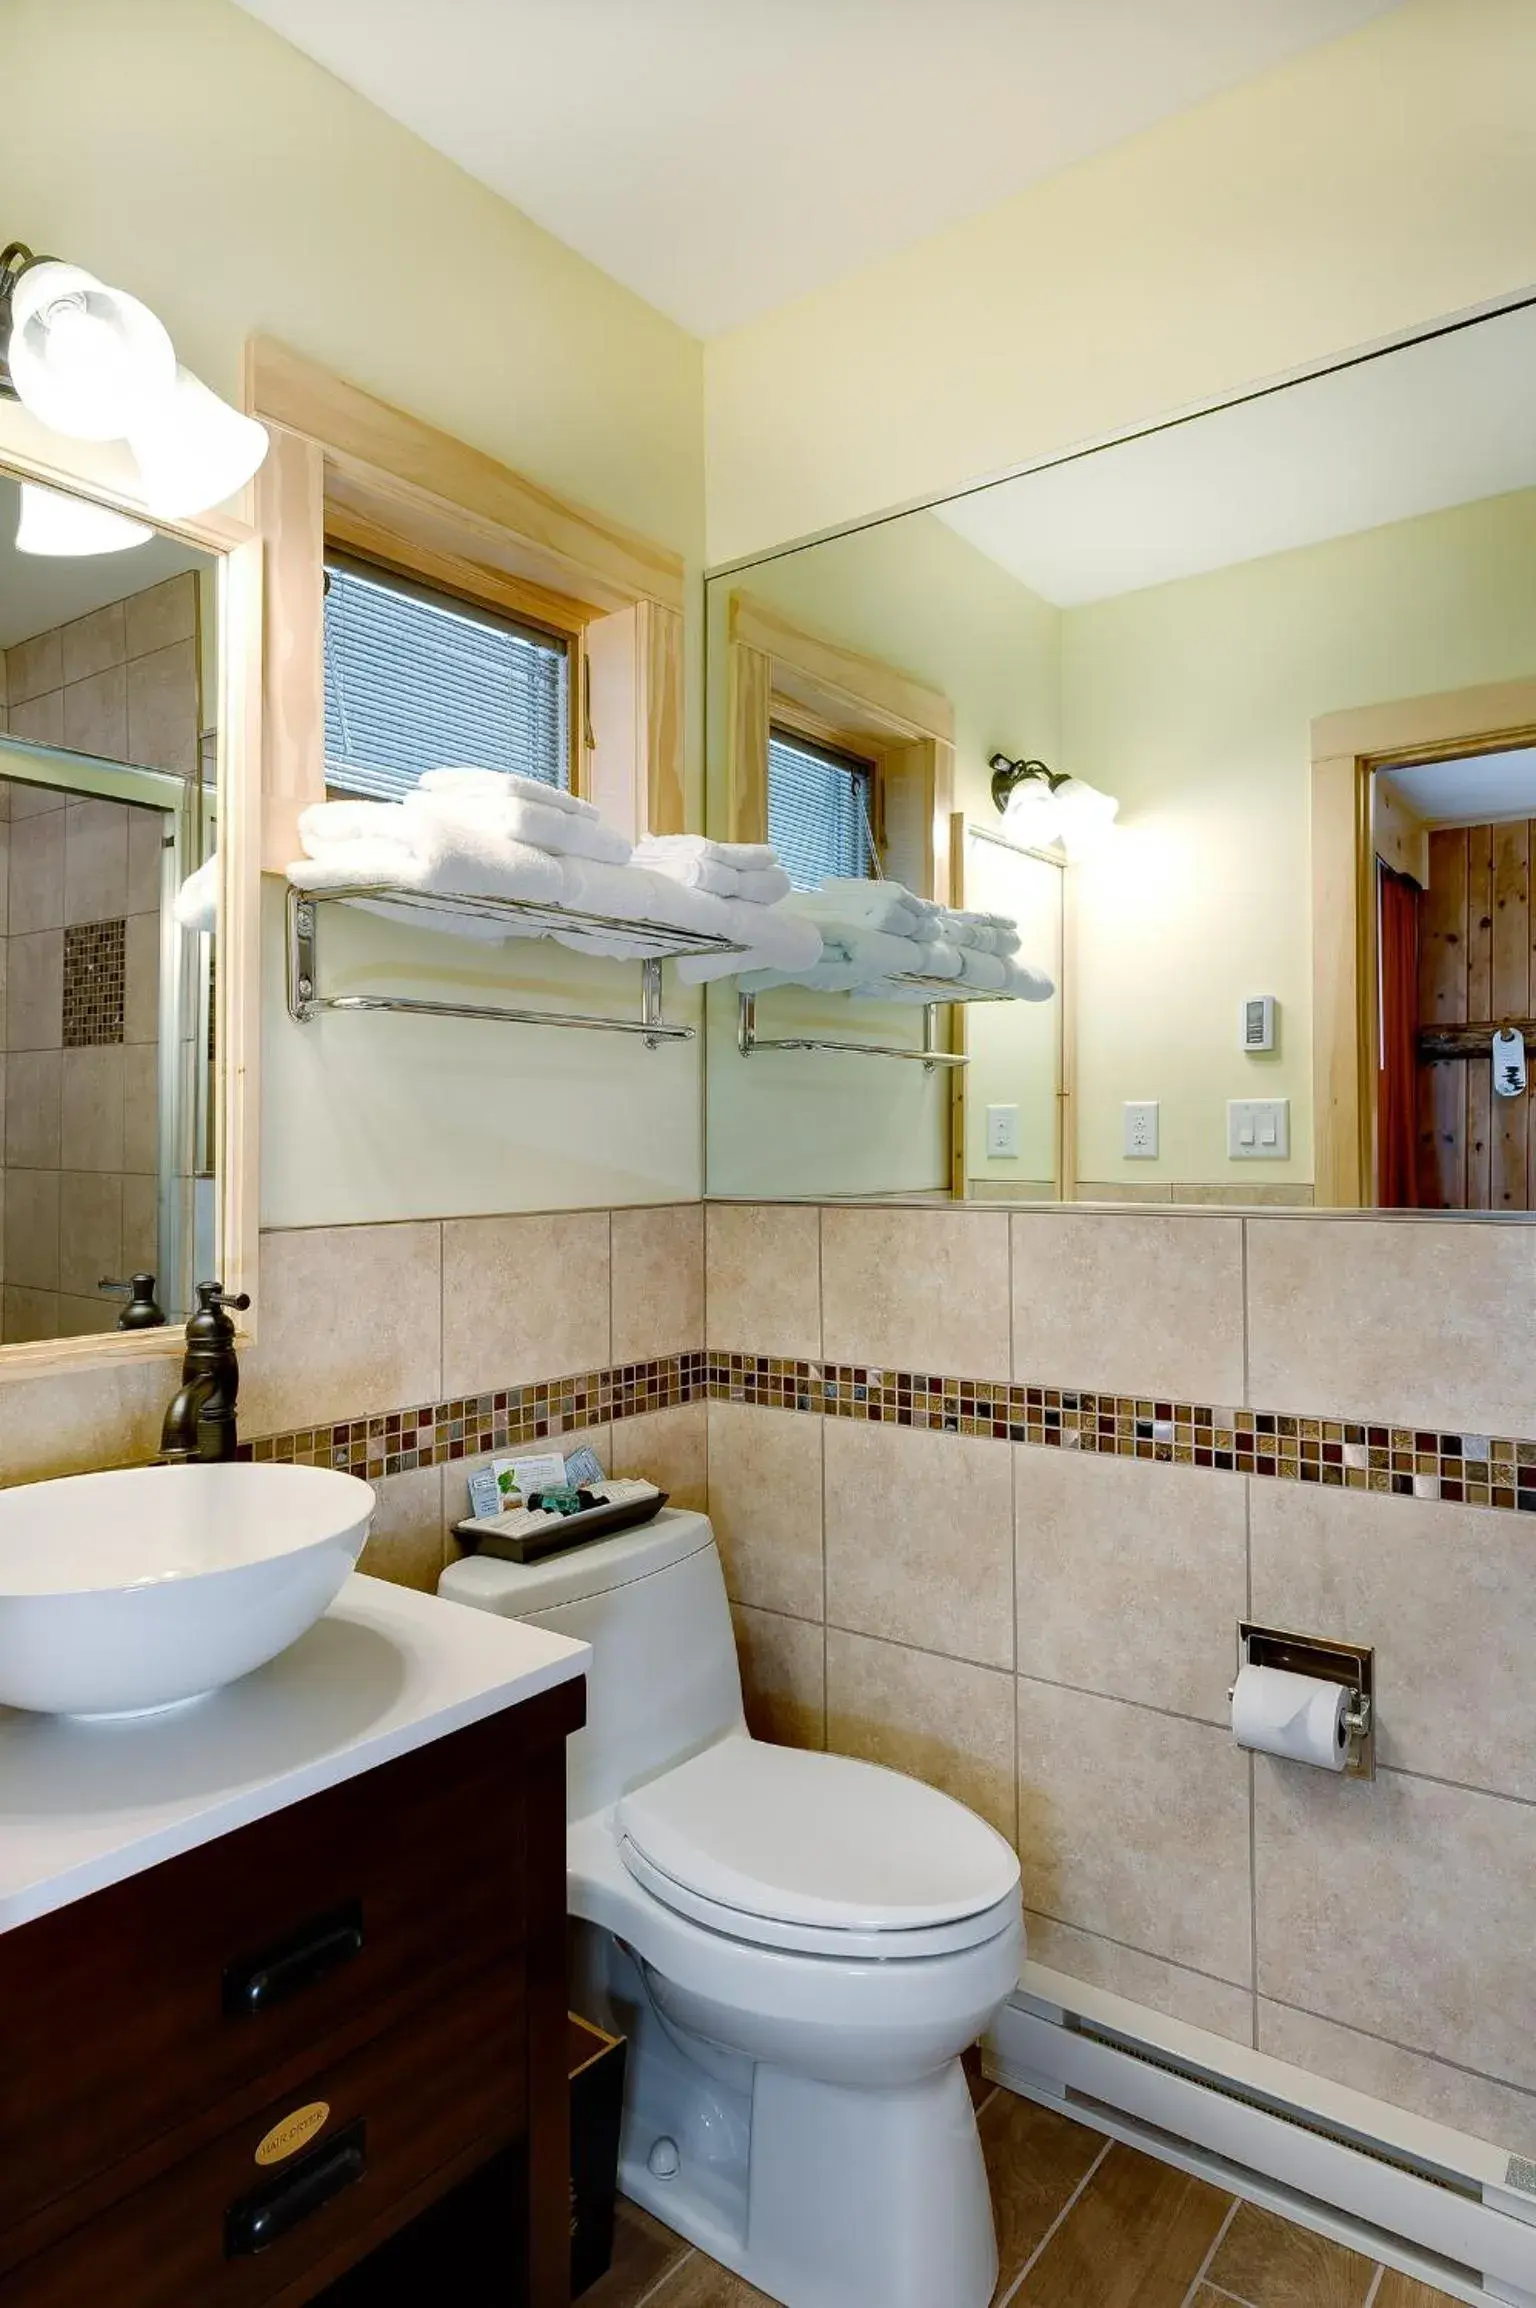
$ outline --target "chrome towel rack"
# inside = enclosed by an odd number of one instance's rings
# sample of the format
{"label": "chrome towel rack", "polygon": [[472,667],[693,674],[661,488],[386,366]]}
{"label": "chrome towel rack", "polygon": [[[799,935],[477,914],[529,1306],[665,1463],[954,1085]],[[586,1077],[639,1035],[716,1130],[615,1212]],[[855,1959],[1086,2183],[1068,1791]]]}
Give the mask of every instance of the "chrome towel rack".
{"label": "chrome towel rack", "polygon": [[[385,1012],[639,1035],[647,1049],[694,1039],[695,1029],[664,1022],[662,960],[690,954],[731,954],[745,950],[723,936],[646,921],[635,921],[514,899],[441,895],[377,885],[306,891],[290,884],[287,893],[287,994],[290,1016],[300,1025],[324,1012]],[[318,985],[318,916],[323,905],[361,903],[423,918],[423,924],[452,934],[452,917],[507,924],[509,937],[524,928],[541,934],[589,932],[594,942],[587,950],[611,960],[629,960],[606,953],[597,941],[619,936],[634,948],[641,975],[639,1018],[632,1019],[385,994],[324,994]]]}
{"label": "chrome towel rack", "polygon": [[923,1039],[919,1048],[816,1036],[763,1036],[757,1031],[757,995],[743,991],[739,995],[737,1047],[743,1058],[773,1050],[862,1055],[921,1064],[930,1075],[936,1068],[965,1068],[969,1063],[968,1055],[939,1048],[938,1011],[942,1003],[1007,1000],[1013,997],[1001,992],[959,992],[952,981],[904,975],[890,982],[934,990],[934,999],[923,1005]]}

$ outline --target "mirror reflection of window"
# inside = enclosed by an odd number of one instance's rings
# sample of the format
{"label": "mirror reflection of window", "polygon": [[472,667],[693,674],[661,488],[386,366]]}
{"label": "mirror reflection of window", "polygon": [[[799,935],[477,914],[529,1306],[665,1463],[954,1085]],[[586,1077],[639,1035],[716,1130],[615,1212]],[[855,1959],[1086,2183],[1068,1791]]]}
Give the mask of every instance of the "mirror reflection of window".
{"label": "mirror reflection of window", "polygon": [[183,931],[173,913],[177,890],[211,848],[216,744],[204,705],[215,646],[208,556],[167,537],[112,555],[42,557],[14,550],[16,484],[0,478],[0,1067],[5,1127],[0,1145],[0,1344],[15,1345],[113,1330],[130,1302],[129,1277],[154,1273],[158,1302],[173,1321],[186,1307],[193,1263],[213,1255],[211,1033],[213,936]]}
{"label": "mirror reflection of window", "polygon": [[795,888],[809,891],[832,879],[867,877],[877,872],[875,765],[819,744],[786,728],[771,727],[768,750],[768,839]]}

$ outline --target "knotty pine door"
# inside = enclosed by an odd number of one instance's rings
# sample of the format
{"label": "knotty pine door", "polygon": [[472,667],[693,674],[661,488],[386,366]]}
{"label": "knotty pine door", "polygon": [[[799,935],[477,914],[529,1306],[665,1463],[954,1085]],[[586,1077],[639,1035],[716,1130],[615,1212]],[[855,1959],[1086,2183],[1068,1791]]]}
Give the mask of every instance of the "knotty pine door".
{"label": "knotty pine door", "polygon": [[[1429,834],[1429,886],[1423,902],[1420,931],[1419,1022],[1422,1027],[1486,1023],[1490,1039],[1500,1019],[1529,1020],[1536,1000],[1531,870],[1536,853],[1536,820],[1433,831]],[[1530,1094],[1511,1099],[1493,1097],[1491,1060],[1481,1057],[1433,1062],[1419,1068],[1419,1194],[1424,1208],[1526,1210],[1536,1208],[1536,1130],[1530,1127]]]}

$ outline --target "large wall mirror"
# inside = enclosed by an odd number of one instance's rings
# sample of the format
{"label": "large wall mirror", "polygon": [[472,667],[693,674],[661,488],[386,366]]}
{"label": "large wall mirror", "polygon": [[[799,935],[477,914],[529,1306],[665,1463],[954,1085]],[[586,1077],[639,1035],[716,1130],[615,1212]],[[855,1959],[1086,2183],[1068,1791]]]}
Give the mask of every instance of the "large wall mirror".
{"label": "large wall mirror", "polygon": [[239,1218],[246,1015],[232,997],[248,974],[248,941],[227,936],[228,873],[220,874],[218,852],[249,856],[235,771],[244,775],[252,686],[230,662],[228,622],[254,616],[260,573],[237,525],[216,519],[182,532],[154,529],[76,491],[43,484],[26,466],[0,469],[0,1339],[5,1366],[38,1369],[94,1351],[171,1351],[197,1281],[219,1275],[237,1289],[249,1250]]}
{"label": "large wall mirror", "polygon": [[1536,1146],[1527,1076],[1536,1050],[1536,308],[1525,304],[1002,483],[720,574],[709,585],[708,795],[712,835],[775,842],[820,921],[846,904],[866,924],[893,899],[856,886],[883,881],[1002,924],[1001,947],[1034,972],[1033,999],[999,998],[983,974],[961,1002],[923,979],[819,977],[712,989],[708,1041],[708,1183],[711,1194],[918,1195],[1526,1212],[1536,1208]]}

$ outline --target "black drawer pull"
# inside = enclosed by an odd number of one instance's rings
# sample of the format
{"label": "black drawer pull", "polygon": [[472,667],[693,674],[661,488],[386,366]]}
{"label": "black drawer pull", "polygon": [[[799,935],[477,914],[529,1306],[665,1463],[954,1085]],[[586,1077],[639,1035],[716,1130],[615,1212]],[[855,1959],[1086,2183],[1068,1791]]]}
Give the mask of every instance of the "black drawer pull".
{"label": "black drawer pull", "polygon": [[352,1898],[310,1919],[256,1955],[225,1967],[221,2002],[226,2016],[257,2015],[294,1995],[361,1953],[365,1943],[361,1901]]}
{"label": "black drawer pull", "polygon": [[228,2259],[258,2255],[366,2175],[365,2122],[359,2118],[328,2142],[319,2142],[295,2158],[281,2172],[226,2208],[224,2228],[224,2253]]}

